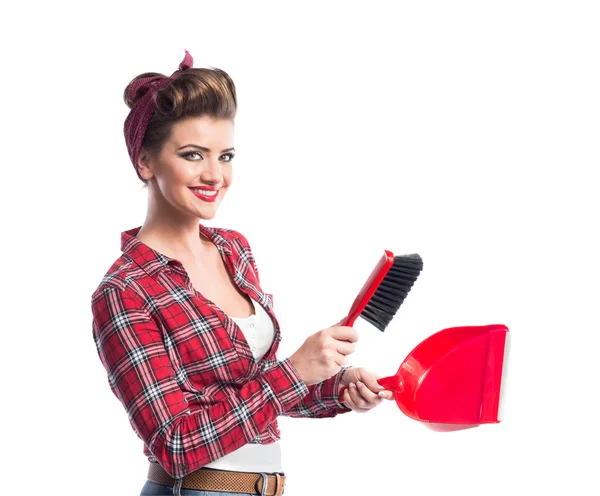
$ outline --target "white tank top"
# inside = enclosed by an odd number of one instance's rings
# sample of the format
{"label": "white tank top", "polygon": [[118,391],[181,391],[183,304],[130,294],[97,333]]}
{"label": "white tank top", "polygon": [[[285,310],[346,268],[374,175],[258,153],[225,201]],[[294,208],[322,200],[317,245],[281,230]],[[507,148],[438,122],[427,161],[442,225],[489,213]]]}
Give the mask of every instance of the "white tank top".
{"label": "white tank top", "polygon": [[[253,443],[248,443],[236,450],[224,456],[209,463],[205,467],[224,470],[247,472],[263,472],[267,473],[278,472],[284,472],[282,464],[280,440],[276,442],[264,445]],[[270,348],[274,337],[274,328],[273,323],[269,315],[260,304],[251,299],[255,310],[254,314],[246,318],[230,317],[241,329],[249,345],[256,360],[260,360]]]}

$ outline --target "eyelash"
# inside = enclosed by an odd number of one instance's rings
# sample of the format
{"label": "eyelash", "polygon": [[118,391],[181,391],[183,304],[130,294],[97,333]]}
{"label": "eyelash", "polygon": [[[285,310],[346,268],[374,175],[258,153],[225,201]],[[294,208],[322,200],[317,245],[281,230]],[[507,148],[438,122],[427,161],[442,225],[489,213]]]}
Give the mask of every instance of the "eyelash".
{"label": "eyelash", "polygon": [[[196,155],[203,156],[198,152],[194,151],[190,151],[181,155],[182,157],[187,158],[191,155]],[[231,162],[235,156],[235,154],[230,152],[223,155],[223,156],[227,155],[231,158],[225,162]]]}

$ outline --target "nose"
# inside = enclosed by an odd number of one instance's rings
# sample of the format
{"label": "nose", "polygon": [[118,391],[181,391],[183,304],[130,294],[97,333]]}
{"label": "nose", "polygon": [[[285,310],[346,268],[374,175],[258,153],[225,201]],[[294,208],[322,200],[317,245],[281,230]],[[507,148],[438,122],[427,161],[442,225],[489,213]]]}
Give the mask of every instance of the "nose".
{"label": "nose", "polygon": [[218,160],[218,159],[209,158],[204,160],[202,166],[202,170],[200,176],[202,182],[210,184],[220,184],[223,182],[223,178],[222,167]]}

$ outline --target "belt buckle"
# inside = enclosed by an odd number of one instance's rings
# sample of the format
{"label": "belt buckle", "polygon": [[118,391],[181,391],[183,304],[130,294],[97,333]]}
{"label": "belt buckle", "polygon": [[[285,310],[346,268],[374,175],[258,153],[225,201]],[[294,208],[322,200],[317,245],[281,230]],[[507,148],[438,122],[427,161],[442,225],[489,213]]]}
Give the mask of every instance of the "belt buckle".
{"label": "belt buckle", "polygon": [[[261,474],[263,477],[263,486],[261,494],[267,494],[269,487],[269,475],[275,475],[275,485],[274,496],[280,496],[284,494],[285,487],[285,483],[281,485],[281,477],[280,473],[276,473],[270,474]],[[255,490],[259,491],[258,487],[258,483],[261,479],[258,479],[255,485]]]}

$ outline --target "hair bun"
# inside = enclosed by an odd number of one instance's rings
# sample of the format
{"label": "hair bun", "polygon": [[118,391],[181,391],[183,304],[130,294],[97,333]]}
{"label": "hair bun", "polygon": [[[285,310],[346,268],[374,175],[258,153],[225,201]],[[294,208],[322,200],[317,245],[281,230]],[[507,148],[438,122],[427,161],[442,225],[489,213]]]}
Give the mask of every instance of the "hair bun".
{"label": "hair bun", "polygon": [[167,79],[167,77],[161,73],[149,72],[148,73],[144,73],[137,76],[129,83],[125,89],[123,96],[125,103],[131,110],[135,105],[149,90],[153,86],[163,79]]}

